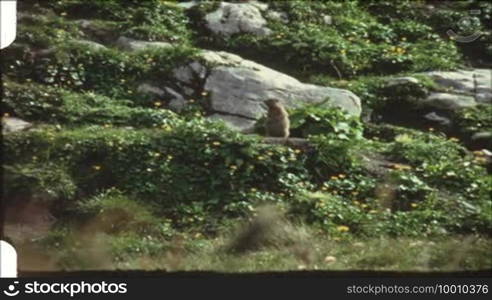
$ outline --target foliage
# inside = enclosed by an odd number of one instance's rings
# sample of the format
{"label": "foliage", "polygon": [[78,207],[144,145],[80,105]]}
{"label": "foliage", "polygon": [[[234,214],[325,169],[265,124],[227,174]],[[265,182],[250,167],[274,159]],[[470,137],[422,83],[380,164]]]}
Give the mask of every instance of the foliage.
{"label": "foliage", "polygon": [[483,132],[492,131],[492,105],[479,105],[475,107],[466,108],[459,110],[454,114],[453,119],[457,124],[456,125],[461,131],[463,135],[469,135],[478,132],[482,131]]}
{"label": "foliage", "polygon": [[123,125],[139,127],[154,127],[163,126],[175,122],[177,116],[169,110],[159,110],[131,106],[131,101],[115,99],[89,92],[83,93],[76,93],[61,89],[39,84],[30,83],[20,84],[14,82],[4,81],[4,112],[30,121],[64,124],[65,125],[94,124],[109,126],[119,126]]}
{"label": "foliage", "polygon": [[[267,17],[272,34],[264,37],[247,34],[238,34],[226,39],[206,31],[202,22],[195,21],[193,27],[201,33],[196,38],[198,43],[212,45],[216,48],[236,52],[260,62],[294,74],[310,74],[315,73],[336,76],[340,79],[349,78],[366,74],[386,74],[423,71],[430,69],[453,69],[457,67],[460,56],[454,43],[444,40],[433,32],[433,28],[406,15],[393,23],[378,19],[379,16],[393,18],[399,17],[403,14],[418,14],[412,1],[401,1],[396,5],[387,1],[385,6],[378,2],[360,3],[355,1],[339,2],[305,1],[270,1],[271,8],[286,15],[288,22]],[[376,5],[379,7],[377,12],[373,11],[374,16],[365,9]],[[333,22],[327,23],[324,16],[331,16]],[[394,9],[396,16],[392,16],[387,9]]]}
{"label": "foliage", "polygon": [[141,96],[133,92],[138,88],[138,83],[144,80],[166,80],[173,68],[190,60],[197,50],[186,46],[161,49],[147,49],[133,53],[120,52],[114,49],[94,49],[89,46],[69,42],[59,47],[49,55],[32,61],[17,59],[6,56],[10,59],[2,60],[2,69],[9,70],[4,74],[19,82],[31,81],[58,88],[70,89],[76,91],[92,91],[110,97],[132,99],[140,103],[145,101],[138,100]]}
{"label": "foliage", "polygon": [[165,41],[172,42],[184,43],[188,42],[190,34],[187,27],[187,19],[182,8],[166,1],[154,0],[141,1],[133,0],[126,1],[124,6],[121,2],[116,0],[97,0],[89,2],[80,0],[71,0],[69,1],[59,1],[48,4],[56,13],[65,15],[70,18],[83,17],[90,15],[93,17],[115,21],[119,22],[120,31],[123,35],[137,39]]}
{"label": "foliage", "polygon": [[329,100],[314,104],[307,104],[299,108],[289,111],[289,117],[291,125],[291,130],[294,136],[307,137],[310,135],[317,135],[321,134],[337,140],[351,140],[360,139],[362,135],[362,125],[357,117],[350,115],[338,107],[327,107],[325,103]]}
{"label": "foliage", "polygon": [[47,161],[64,162],[68,165],[70,175],[76,181],[78,190],[93,193],[98,190],[115,187],[129,194],[154,201],[164,208],[169,210],[169,215],[177,219],[184,217],[178,212],[199,199],[206,199],[203,206],[206,211],[221,211],[226,208],[230,211],[231,207],[225,205],[239,201],[244,201],[241,191],[260,190],[282,193],[285,197],[293,195],[305,176],[305,171],[302,167],[302,162],[293,150],[263,145],[252,139],[226,129],[224,125],[198,120],[188,122],[178,121],[174,124],[165,125],[164,129],[148,130],[134,130],[111,128],[96,126],[59,131],[48,129],[25,133],[12,134],[5,138],[6,162],[7,166],[25,160],[31,162],[30,158],[35,152],[38,158],[35,163],[42,164]]}
{"label": "foliage", "polygon": [[116,234],[132,232],[143,235],[151,235],[157,238],[171,238],[174,233],[168,220],[159,217],[154,214],[160,210],[148,203],[131,199],[122,192],[114,188],[111,188],[88,199],[77,202],[71,209],[74,215],[78,216],[79,222],[85,226],[92,226],[91,230],[111,234]]}

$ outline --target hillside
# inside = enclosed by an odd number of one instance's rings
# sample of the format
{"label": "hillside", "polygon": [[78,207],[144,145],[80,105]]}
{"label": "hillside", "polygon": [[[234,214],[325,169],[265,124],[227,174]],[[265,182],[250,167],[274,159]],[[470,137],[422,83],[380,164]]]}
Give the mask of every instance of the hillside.
{"label": "hillside", "polygon": [[[88,0],[36,1],[19,2],[17,39],[1,53],[2,87],[3,181],[4,234],[19,250],[21,267],[26,270],[137,269],[248,271],[308,269],[449,270],[491,269],[492,223],[492,4],[480,1],[261,1],[203,2]],[[288,140],[264,138],[265,99],[277,98],[288,107],[292,133]],[[470,15],[472,9],[482,13]]]}

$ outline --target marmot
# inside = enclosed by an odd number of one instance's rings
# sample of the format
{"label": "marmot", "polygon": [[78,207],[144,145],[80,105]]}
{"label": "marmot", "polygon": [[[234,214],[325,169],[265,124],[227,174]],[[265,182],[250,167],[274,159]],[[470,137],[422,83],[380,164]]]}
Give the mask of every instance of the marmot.
{"label": "marmot", "polygon": [[287,138],[290,133],[290,123],[289,119],[288,114],[282,103],[276,99],[270,99],[263,102],[268,106],[268,111],[267,118],[265,124],[265,131],[267,136],[276,137],[280,137]]}

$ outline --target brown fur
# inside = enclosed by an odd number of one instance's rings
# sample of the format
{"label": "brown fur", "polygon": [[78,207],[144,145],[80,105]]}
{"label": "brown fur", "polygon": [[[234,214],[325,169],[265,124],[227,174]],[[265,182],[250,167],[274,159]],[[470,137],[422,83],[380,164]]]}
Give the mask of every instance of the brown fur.
{"label": "brown fur", "polygon": [[285,138],[289,137],[290,131],[290,123],[287,111],[283,105],[279,100],[275,99],[271,99],[264,101],[268,108],[268,112],[267,117],[265,124],[266,135],[273,137],[281,137]]}

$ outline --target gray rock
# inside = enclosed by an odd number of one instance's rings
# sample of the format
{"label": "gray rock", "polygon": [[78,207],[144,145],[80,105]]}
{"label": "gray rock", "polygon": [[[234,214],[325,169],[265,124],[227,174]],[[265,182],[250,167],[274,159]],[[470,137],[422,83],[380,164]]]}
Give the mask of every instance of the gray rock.
{"label": "gray rock", "polygon": [[270,10],[271,11],[267,11],[267,17],[273,20],[282,22],[283,23],[288,23],[289,21],[287,13]]}
{"label": "gray rock", "polygon": [[488,69],[475,69],[475,83],[476,99],[478,103],[492,104],[492,70]]}
{"label": "gray rock", "polygon": [[93,41],[87,40],[74,40],[73,43],[81,45],[90,47],[93,50],[97,50],[106,49],[108,48],[99,43]]}
{"label": "gray rock", "polygon": [[268,7],[264,4],[252,1],[253,2],[241,3],[233,3],[221,2],[220,6],[217,10],[206,15],[205,18],[207,28],[217,35],[229,36],[238,33],[248,33],[260,36],[265,36],[271,34],[271,30],[267,26],[267,22],[260,12]]}
{"label": "gray rock", "polygon": [[153,42],[137,40],[121,36],[116,42],[115,45],[123,50],[130,51],[136,51],[140,50],[154,47],[161,48],[166,48],[173,47],[173,45],[169,43],[165,42]]}
{"label": "gray rock", "polygon": [[165,91],[166,91],[168,95],[170,95],[172,99],[171,100],[169,104],[169,108],[174,111],[177,112],[181,111],[184,107],[186,104],[184,97],[173,89],[168,87],[165,87]]}
{"label": "gray rock", "polygon": [[199,63],[195,61],[185,66],[181,67],[180,67],[174,70],[174,78],[175,78],[180,81],[186,83],[190,83],[196,79],[203,80],[205,79],[207,71],[206,67]]}
{"label": "gray rock", "polygon": [[422,104],[425,106],[452,111],[457,109],[476,106],[477,104],[474,97],[470,96],[454,94],[444,93],[431,93],[426,99],[420,102]]}
{"label": "gray rock", "polygon": [[425,119],[439,124],[440,125],[444,126],[448,126],[451,124],[451,120],[445,117],[443,117],[434,112],[431,112],[425,115],[424,116]]}
{"label": "gray rock", "polygon": [[473,69],[471,70],[464,70],[444,72],[431,72],[423,73],[431,78],[442,88],[448,89],[447,92],[455,94],[473,95],[478,103],[492,104],[492,70],[488,69]]}
{"label": "gray rock", "polygon": [[492,93],[477,93],[476,96],[476,101],[479,103],[483,104],[487,104],[492,105]]}
{"label": "gray rock", "polygon": [[294,107],[307,103],[318,103],[328,99],[326,106],[339,107],[356,116],[361,116],[361,106],[360,99],[351,92],[346,90],[301,83],[294,78],[233,54],[222,52],[203,50],[196,60],[186,65],[175,69],[173,73],[177,84],[176,88],[165,88],[166,93],[173,98],[169,105],[172,110],[179,111],[186,105],[185,97],[194,96],[198,91],[205,92],[210,102],[210,110],[215,113],[210,117],[225,120],[233,129],[248,130],[256,120],[266,113],[266,108],[262,102],[269,98],[277,98],[284,102],[287,106]]}
{"label": "gray rock", "polygon": [[165,91],[161,89],[158,87],[151,85],[147,83],[143,83],[138,86],[137,91],[143,94],[147,94],[154,95],[158,97],[163,97],[166,95]]}
{"label": "gray rock", "polygon": [[208,117],[211,119],[216,120],[222,120],[232,129],[244,132],[252,132],[255,124],[257,120],[253,120],[245,118],[235,116],[220,114],[214,114]]}
{"label": "gray rock", "polygon": [[32,127],[32,123],[24,121],[24,120],[14,117],[2,117],[2,134],[3,134],[25,130]]}
{"label": "gray rock", "polygon": [[474,72],[465,70],[459,70],[461,71],[444,72],[440,71],[436,71],[423,73],[433,79],[435,83],[444,88],[449,89],[449,92],[454,93],[454,92],[461,93],[474,93],[475,89]]}
{"label": "gray rock", "polygon": [[418,85],[420,82],[417,78],[413,77],[396,77],[398,78],[394,78],[388,79],[387,84],[387,86],[404,85],[411,84]]}
{"label": "gray rock", "polygon": [[302,83],[294,78],[249,60],[244,60],[239,56],[223,52],[205,51],[202,56],[206,63],[214,66],[206,80],[204,88],[210,95],[212,109],[219,113],[229,114],[254,119],[258,118],[266,112],[262,104],[267,98],[277,98],[281,100],[288,106],[295,107],[305,103],[318,103],[323,101],[328,97],[327,105],[342,108],[352,115],[361,116],[361,106],[360,99],[350,91],[346,90]]}
{"label": "gray rock", "polygon": [[177,5],[185,9],[189,9],[199,4],[199,1],[189,1],[185,2],[181,2],[177,3]]}
{"label": "gray rock", "polygon": [[471,139],[475,141],[478,140],[491,140],[492,138],[492,132],[478,132],[474,134],[473,134],[471,138]]}

